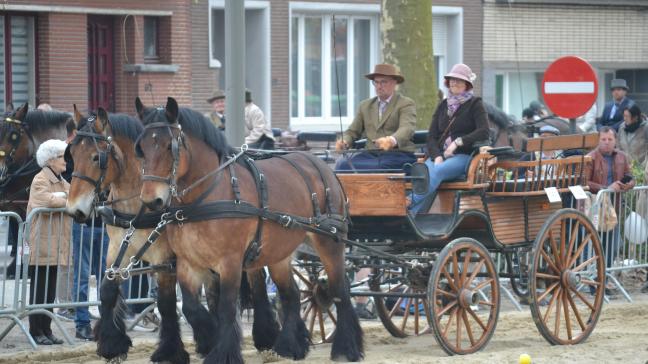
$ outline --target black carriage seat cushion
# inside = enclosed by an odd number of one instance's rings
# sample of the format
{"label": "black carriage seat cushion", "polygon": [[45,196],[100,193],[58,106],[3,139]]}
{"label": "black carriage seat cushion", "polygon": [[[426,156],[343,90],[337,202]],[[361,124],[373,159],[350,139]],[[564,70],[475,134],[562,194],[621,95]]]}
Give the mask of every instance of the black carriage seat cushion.
{"label": "black carriage seat cushion", "polygon": [[274,137],[277,138],[282,136],[282,129],[280,128],[272,128],[272,132]]}

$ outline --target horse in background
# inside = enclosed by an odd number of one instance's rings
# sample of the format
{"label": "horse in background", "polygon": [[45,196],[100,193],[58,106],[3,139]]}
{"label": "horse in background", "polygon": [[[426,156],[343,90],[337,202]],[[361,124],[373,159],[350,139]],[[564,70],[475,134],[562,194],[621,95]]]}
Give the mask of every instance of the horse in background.
{"label": "horse in background", "polygon": [[522,150],[526,140],[533,134],[533,130],[537,130],[544,125],[550,125],[557,128],[562,135],[577,134],[582,134],[583,132],[578,126],[574,133],[571,132],[569,122],[557,117],[549,117],[541,119],[533,123],[523,123],[512,116],[505,113],[500,109],[490,103],[484,102],[488,116],[489,122],[491,142],[493,147],[500,147],[511,146],[516,151],[515,155],[519,157],[523,154]]}
{"label": "horse in background", "polygon": [[[253,270],[268,266],[273,280],[277,286],[282,309],[282,329],[272,349],[279,355],[298,360],[305,358],[310,345],[308,332],[300,315],[300,296],[292,274],[291,255],[308,234],[328,274],[330,292],[337,306],[338,318],[331,354],[331,358],[357,361],[363,358],[362,331],[350,301],[349,287],[346,281],[344,258],[345,245],[335,237],[346,236],[346,198],[337,177],[326,164],[308,153],[294,153],[250,162],[247,156],[232,157],[234,150],[229,147],[223,135],[200,114],[179,116],[182,112],[173,98],[168,98],[166,108],[148,109],[136,99],[137,111],[146,126],[136,147],[144,161],[144,181],[140,197],[147,206],[156,210],[170,209],[173,217],[183,219],[165,226],[177,258],[178,280],[193,285],[192,291],[198,290],[197,278],[212,271],[220,275],[220,293],[218,310],[212,314],[219,323],[216,348],[205,358],[205,363],[242,363],[240,328],[236,320],[236,301],[242,270]],[[329,235],[316,233],[308,221],[317,221],[318,226],[334,228]],[[194,213],[194,209],[202,210],[202,215]],[[248,260],[250,248],[253,254]],[[240,211],[254,211],[247,214]]]}
{"label": "horse in background", "polygon": [[[0,210],[16,212],[24,220],[26,216],[26,210],[29,197],[29,190],[34,176],[41,170],[36,161],[36,153],[40,145],[45,141],[51,139],[67,140],[68,130],[72,122],[70,114],[58,111],[29,110],[29,106],[26,102],[11,115],[0,119]],[[11,255],[14,259],[7,268],[6,276],[12,276],[15,272],[15,257],[17,250],[18,224],[14,219],[10,219],[8,240],[12,246]]]}

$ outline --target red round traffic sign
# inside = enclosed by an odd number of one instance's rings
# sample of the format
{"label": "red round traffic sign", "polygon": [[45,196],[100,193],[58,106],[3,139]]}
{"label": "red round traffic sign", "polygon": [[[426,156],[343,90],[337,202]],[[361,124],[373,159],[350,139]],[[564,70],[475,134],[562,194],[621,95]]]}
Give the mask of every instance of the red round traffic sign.
{"label": "red round traffic sign", "polygon": [[598,83],[595,71],[589,63],[580,57],[572,56],[567,56],[558,59],[551,64],[544,73],[542,84],[542,94],[547,105],[553,113],[559,116],[567,118],[575,118],[584,114],[589,110],[595,101],[598,93]]}

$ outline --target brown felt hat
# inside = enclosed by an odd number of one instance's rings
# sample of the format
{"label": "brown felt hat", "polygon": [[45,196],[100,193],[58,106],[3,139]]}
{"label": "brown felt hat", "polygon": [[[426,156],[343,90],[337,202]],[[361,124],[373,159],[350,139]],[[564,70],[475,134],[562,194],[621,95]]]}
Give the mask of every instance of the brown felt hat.
{"label": "brown felt hat", "polygon": [[208,99],[207,100],[208,103],[211,103],[216,100],[220,99],[224,99],[226,96],[223,90],[216,90],[212,96]]}
{"label": "brown felt hat", "polygon": [[364,76],[372,81],[376,76],[386,76],[394,78],[399,84],[405,81],[404,77],[401,75],[395,66],[388,64],[376,64],[374,68],[374,72]]}

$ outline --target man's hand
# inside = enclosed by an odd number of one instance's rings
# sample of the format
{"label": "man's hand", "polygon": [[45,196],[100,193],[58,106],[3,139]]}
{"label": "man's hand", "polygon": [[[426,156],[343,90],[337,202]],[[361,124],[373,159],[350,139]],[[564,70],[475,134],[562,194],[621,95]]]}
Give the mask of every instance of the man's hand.
{"label": "man's hand", "polygon": [[619,181],[616,181],[614,182],[608,186],[608,189],[610,189],[614,191],[615,192],[621,192],[623,189],[624,184]]}
{"label": "man's hand", "polygon": [[457,146],[455,142],[453,141],[446,149],[444,152],[444,156],[447,158],[449,158],[453,156],[455,151],[457,148]]}
{"label": "man's hand", "polygon": [[348,146],[344,140],[341,139],[336,141],[335,150],[339,152],[340,151],[344,150],[348,148]]}
{"label": "man's hand", "polygon": [[395,146],[393,141],[391,137],[382,137],[375,140],[374,143],[375,146],[385,151],[389,151],[390,150]]}

